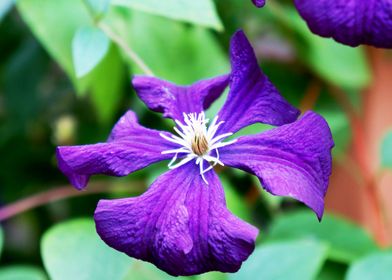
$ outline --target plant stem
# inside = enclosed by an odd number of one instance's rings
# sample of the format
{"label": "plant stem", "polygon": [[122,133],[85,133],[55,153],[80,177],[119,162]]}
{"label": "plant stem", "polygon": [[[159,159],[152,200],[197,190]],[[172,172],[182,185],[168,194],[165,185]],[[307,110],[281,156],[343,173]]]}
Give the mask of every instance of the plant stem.
{"label": "plant stem", "polygon": [[388,238],[386,228],[386,218],[382,201],[381,201],[376,180],[372,180],[368,185],[367,188],[366,188],[369,200],[373,208],[376,215],[376,228],[375,235],[376,239],[381,246],[387,246],[388,244]]}
{"label": "plant stem", "polygon": [[[112,186],[105,182],[97,182],[89,184],[89,190],[79,191],[75,189],[70,185],[62,186],[27,197],[15,202],[8,205],[0,209],[0,222],[24,212],[43,205],[53,202],[74,197],[89,195],[94,194],[107,192],[110,190],[114,190],[128,191],[130,190],[129,186],[125,187],[109,188]],[[144,190],[144,183],[136,181],[132,183],[132,191],[140,191]]]}
{"label": "plant stem", "polygon": [[335,86],[330,86],[329,89],[330,94],[334,97],[337,102],[342,108],[348,117],[349,118],[353,133],[353,147],[355,156],[355,160],[358,161],[358,164],[366,181],[372,181],[372,173],[371,168],[369,165],[370,160],[367,158],[366,153],[368,146],[366,142],[366,134],[363,127],[361,117],[357,111],[352,105],[347,97],[345,92],[339,88]]}
{"label": "plant stem", "polygon": [[137,65],[145,74],[150,76],[154,76],[154,74],[152,71],[137,54],[137,53],[132,50],[125,41],[122,40],[122,38],[113,32],[110,27],[102,22],[101,22],[97,24],[97,25],[104,33],[122,49],[132,61],[134,61]]}
{"label": "plant stem", "polygon": [[321,92],[321,84],[319,80],[315,79],[309,83],[309,84],[304,96],[301,101],[299,107],[301,111],[301,112],[305,112],[309,110],[312,110],[316,104]]}
{"label": "plant stem", "polygon": [[330,87],[330,92],[341,106],[349,118],[353,132],[353,150],[355,159],[357,162],[365,183],[365,189],[367,197],[375,215],[375,222],[374,235],[379,244],[383,246],[387,244],[388,240],[386,229],[386,223],[383,204],[378,191],[378,173],[373,171],[370,165],[370,160],[367,154],[369,145],[366,139],[366,134],[362,119],[360,115],[351,104],[346,95],[340,88],[334,87]]}

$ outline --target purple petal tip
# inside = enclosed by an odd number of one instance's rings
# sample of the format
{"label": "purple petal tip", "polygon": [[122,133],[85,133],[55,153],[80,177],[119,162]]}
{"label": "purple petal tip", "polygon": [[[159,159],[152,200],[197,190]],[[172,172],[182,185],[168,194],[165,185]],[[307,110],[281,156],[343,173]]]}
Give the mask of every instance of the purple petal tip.
{"label": "purple petal tip", "polygon": [[362,44],[370,45],[381,48],[392,48],[392,0],[347,1],[313,0],[295,0],[295,4],[301,16],[304,18],[312,32],[323,37],[332,38],[343,44],[355,47]]}
{"label": "purple petal tip", "polygon": [[63,174],[67,176],[70,182],[75,188],[79,190],[83,190],[86,186],[89,180],[89,176],[84,175],[80,175],[72,171],[72,170],[66,162],[64,158],[64,151],[66,151],[67,147],[65,146],[61,146],[56,148],[56,156],[58,164],[59,169],[63,172]]}
{"label": "purple petal tip", "polygon": [[260,8],[264,6],[265,4],[265,0],[252,0],[253,3],[256,7]]}

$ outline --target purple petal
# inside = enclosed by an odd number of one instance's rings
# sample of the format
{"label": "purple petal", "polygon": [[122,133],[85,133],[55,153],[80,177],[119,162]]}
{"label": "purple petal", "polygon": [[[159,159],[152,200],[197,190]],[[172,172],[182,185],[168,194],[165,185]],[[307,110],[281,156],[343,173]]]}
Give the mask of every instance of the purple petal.
{"label": "purple petal", "polygon": [[146,76],[135,76],[132,82],[135,90],[140,98],[151,110],[163,113],[164,117],[175,119],[182,121],[183,119],[183,113],[199,113],[209,107],[223,92],[227,86],[229,81],[229,75],[225,75],[206,80],[202,80],[190,86],[179,86],[169,82],[161,80],[157,78]]}
{"label": "purple petal", "polygon": [[299,12],[313,32],[324,37],[331,37],[341,43],[355,47],[361,44],[366,44],[384,48],[392,48],[392,0],[370,0],[366,1],[356,0],[337,0],[333,1],[327,0],[295,0],[295,4]]}
{"label": "purple petal", "polygon": [[205,184],[198,172],[197,166],[192,162],[161,175],[143,195],[133,198],[100,201],[95,212],[95,218],[97,231],[100,236],[108,245],[133,257],[150,262],[172,275],[192,275],[214,270],[225,272],[236,272],[254,249],[258,230],[231,214],[226,207],[223,189],[214,171],[206,172],[205,177],[209,184]]}
{"label": "purple petal", "polygon": [[220,132],[235,132],[246,126],[259,122],[274,125],[281,125],[295,121],[300,113],[297,109],[289,104],[279,93],[275,87],[262,72],[258,65],[254,52],[248,40],[242,31],[238,31],[233,36],[231,42],[231,56],[232,72],[230,86],[230,91],[226,102],[218,115],[225,123],[220,127]]}
{"label": "purple petal", "polygon": [[252,0],[253,4],[258,7],[259,7],[259,8],[264,6],[265,4],[265,0]]}
{"label": "purple petal", "polygon": [[325,120],[317,114],[312,112],[307,112],[302,118],[295,122],[256,135],[240,137],[237,142],[229,146],[221,148],[219,152],[223,163],[230,166],[245,170],[259,177],[262,185],[269,192],[275,195],[292,197],[304,203],[315,211],[320,220],[324,209],[324,199],[327,189],[332,164],[331,151],[334,145],[330,130]]}
{"label": "purple petal", "polygon": [[72,184],[78,189],[82,189],[87,185],[89,177],[94,174],[103,174],[115,176],[124,176],[139,169],[143,168],[155,162],[171,158],[173,155],[162,155],[161,151],[172,149],[175,147],[160,136],[158,131],[145,128],[138,124],[136,115],[132,111],[128,111],[118,122],[115,126],[107,143],[100,143],[92,145],[72,146],[61,146],[57,148],[56,154],[60,170],[67,176]]}

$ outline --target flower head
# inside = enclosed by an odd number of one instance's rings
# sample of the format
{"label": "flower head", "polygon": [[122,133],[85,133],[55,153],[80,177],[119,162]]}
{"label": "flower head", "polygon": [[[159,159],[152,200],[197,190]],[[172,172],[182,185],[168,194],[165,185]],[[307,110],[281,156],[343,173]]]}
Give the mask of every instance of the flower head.
{"label": "flower head", "polygon": [[[173,158],[168,166],[171,169],[179,167],[195,159],[196,165],[199,165],[200,170],[200,174],[207,185],[208,183],[204,176],[204,174],[213,168],[216,164],[223,166],[225,165],[219,160],[219,148],[224,147],[236,142],[236,140],[225,142],[221,141],[234,133],[229,132],[218,135],[216,134],[219,127],[224,121],[217,122],[218,117],[217,115],[207,129],[207,125],[209,120],[205,118],[205,112],[184,114],[184,125],[178,120],[175,121],[179,128],[173,127],[180,137],[173,135],[168,137],[164,134],[160,134],[165,140],[179,145],[180,148],[163,151],[162,154],[174,154]],[[179,154],[186,154],[179,163],[174,164],[177,159]]]}
{"label": "flower head", "polygon": [[[392,0],[371,0],[367,1],[359,0],[338,0],[334,1],[326,0],[294,0],[295,4],[300,14],[307,23],[312,32],[324,37],[332,38],[341,43],[355,47],[362,44],[367,44],[382,48],[392,48]],[[261,7],[254,2],[256,6]]]}
{"label": "flower head", "polygon": [[[213,167],[217,165],[225,165],[241,169],[257,176],[266,190],[272,194],[290,196],[301,201],[314,210],[320,219],[323,213],[325,195],[331,170],[331,151],[333,142],[328,125],[322,117],[312,112],[307,112],[298,120],[299,111],[286,101],[259,68],[254,52],[243,32],[239,31],[232,38],[230,51],[232,70],[231,74],[200,81],[190,86],[180,86],[152,77],[136,76],[132,82],[137,94],[150,109],[161,113],[175,122],[174,133],[163,132],[142,127],[132,111],[128,111],[116,124],[107,142],[91,145],[58,147],[57,156],[60,168],[79,190],[85,187],[91,174],[102,174],[123,176],[161,160],[170,160],[168,166],[170,170],[159,177],[144,194],[138,197],[100,201],[94,215],[98,234],[108,245],[133,257],[151,262],[161,269],[173,275],[191,275],[214,270],[225,272],[235,272],[254,250],[258,229],[231,214],[226,207],[223,189]],[[226,139],[242,128],[258,122],[279,126],[269,131],[232,140]],[[229,84],[230,89],[227,99],[217,116],[211,121],[206,119],[204,111],[219,97]]]}

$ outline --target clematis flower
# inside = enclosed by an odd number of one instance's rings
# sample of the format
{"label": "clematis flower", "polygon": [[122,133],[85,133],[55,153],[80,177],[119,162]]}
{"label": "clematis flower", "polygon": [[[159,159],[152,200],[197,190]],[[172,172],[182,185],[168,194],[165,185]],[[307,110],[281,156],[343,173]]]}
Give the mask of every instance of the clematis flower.
{"label": "clematis flower", "polygon": [[[367,1],[359,0],[337,0],[333,1],[327,0],[294,0],[296,6],[301,16],[304,18],[312,32],[321,36],[334,39],[341,43],[355,47],[362,44],[372,45],[376,47],[385,48],[392,48],[392,0],[371,0]],[[256,6],[261,7],[256,0],[253,0]]]}
{"label": "clematis flower", "polygon": [[[210,271],[235,272],[254,250],[258,229],[234,216],[226,207],[223,188],[213,167],[226,165],[244,170],[259,177],[264,188],[272,194],[290,196],[308,205],[321,219],[323,212],[325,195],[331,170],[331,150],[333,142],[329,128],[325,120],[316,113],[307,112],[298,121],[299,111],[286,101],[259,68],[253,50],[243,31],[238,31],[231,39],[231,74],[201,81],[189,86],[180,86],[153,77],[137,76],[132,81],[138,96],[151,110],[163,113],[164,117],[173,119],[176,125],[173,133],[158,131],[140,126],[133,111],[128,111],[115,125],[107,142],[91,145],[58,147],[57,156],[60,168],[76,188],[83,189],[91,175],[100,174],[123,176],[159,161],[170,160],[168,164],[169,171],[158,177],[144,194],[138,197],[99,201],[94,217],[98,234],[110,246],[135,258],[150,262],[171,275],[191,275]],[[258,122],[279,126],[269,131],[228,141],[228,137],[245,127]],[[217,116],[211,120],[207,119],[204,112],[222,93],[229,84],[230,89],[227,99]]]}

